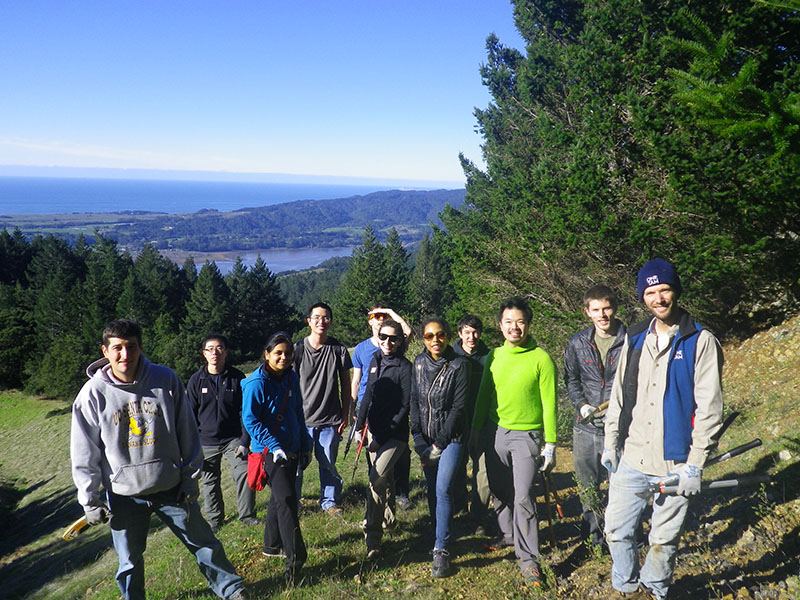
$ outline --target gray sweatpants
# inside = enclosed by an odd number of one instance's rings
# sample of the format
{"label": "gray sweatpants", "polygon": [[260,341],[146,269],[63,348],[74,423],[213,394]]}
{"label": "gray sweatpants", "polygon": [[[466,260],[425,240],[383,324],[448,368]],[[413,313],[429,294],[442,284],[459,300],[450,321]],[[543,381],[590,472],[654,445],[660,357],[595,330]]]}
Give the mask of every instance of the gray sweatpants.
{"label": "gray sweatpants", "polygon": [[[513,541],[518,562],[521,570],[539,565],[539,550],[538,523],[535,499],[533,491],[534,480],[537,473],[536,459],[539,455],[543,437],[542,430],[518,431],[508,430],[498,426],[495,436],[495,451],[499,464],[489,466],[488,471],[490,488],[495,497],[498,526],[505,540]],[[493,453],[488,453],[487,459],[491,458]]]}

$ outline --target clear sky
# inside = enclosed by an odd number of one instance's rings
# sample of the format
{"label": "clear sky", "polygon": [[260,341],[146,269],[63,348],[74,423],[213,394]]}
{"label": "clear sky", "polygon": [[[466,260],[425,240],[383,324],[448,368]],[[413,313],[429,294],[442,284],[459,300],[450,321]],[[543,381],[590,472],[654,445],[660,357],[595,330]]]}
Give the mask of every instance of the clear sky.
{"label": "clear sky", "polygon": [[481,83],[478,66],[486,61],[485,40],[492,31],[507,45],[522,48],[509,0],[182,0],[0,0],[0,165],[28,165],[323,175],[464,184],[458,152],[479,163],[481,138],[475,131],[474,108],[487,106],[491,97]]}

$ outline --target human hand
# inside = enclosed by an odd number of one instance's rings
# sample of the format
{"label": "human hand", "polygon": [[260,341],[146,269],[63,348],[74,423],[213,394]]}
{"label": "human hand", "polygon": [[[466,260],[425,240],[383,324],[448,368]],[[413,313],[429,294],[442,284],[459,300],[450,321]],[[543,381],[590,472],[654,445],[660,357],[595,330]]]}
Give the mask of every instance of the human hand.
{"label": "human hand", "polygon": [[552,443],[546,443],[544,447],[541,452],[543,459],[542,469],[545,473],[551,470],[556,466],[556,458],[555,454],[556,444]]}
{"label": "human hand", "polygon": [[601,458],[601,464],[611,473],[615,473],[618,467],[618,463],[619,457],[616,449],[604,449]]}
{"label": "human hand", "polygon": [[234,451],[234,456],[238,458],[246,458],[248,454],[248,449],[247,447],[243,445],[239,445]]}
{"label": "human hand", "polygon": [[369,452],[375,453],[379,450],[381,446],[375,438],[373,437],[367,448]]}
{"label": "human hand", "polygon": [[276,465],[282,462],[287,462],[288,458],[285,452],[280,448],[272,452],[273,456],[273,461]]}
{"label": "human hand", "polygon": [[104,506],[98,506],[94,507],[84,507],[87,523],[91,526],[98,525],[107,522],[109,518],[109,510]]}
{"label": "human hand", "polygon": [[414,438],[414,449],[416,453],[421,457],[424,453],[429,450],[430,447],[424,439],[422,435],[418,434]]}
{"label": "human hand", "polygon": [[677,474],[679,477],[677,494],[687,497],[699,493],[701,489],[702,470],[701,468],[685,463],[675,468],[672,474]]}
{"label": "human hand", "polygon": [[435,444],[433,444],[428,455],[429,462],[434,463],[440,458],[442,453],[442,449],[438,448]]}

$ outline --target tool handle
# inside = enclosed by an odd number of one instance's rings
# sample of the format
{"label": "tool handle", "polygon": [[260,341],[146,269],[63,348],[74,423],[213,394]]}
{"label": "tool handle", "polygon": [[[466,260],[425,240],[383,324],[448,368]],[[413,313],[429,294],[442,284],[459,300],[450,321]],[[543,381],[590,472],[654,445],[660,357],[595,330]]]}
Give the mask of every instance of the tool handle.
{"label": "tool handle", "polygon": [[712,466],[730,458],[738,456],[754,448],[762,445],[762,442],[758,437],[750,442],[736,447],[720,455],[708,460],[705,465],[705,468]]}
{"label": "tool handle", "polygon": [[[746,486],[753,486],[771,482],[769,476],[761,475],[757,476],[747,476],[735,479],[711,481],[701,483],[701,491],[705,491],[719,489],[732,488]],[[663,488],[662,494],[676,494],[679,486],[667,486]]]}

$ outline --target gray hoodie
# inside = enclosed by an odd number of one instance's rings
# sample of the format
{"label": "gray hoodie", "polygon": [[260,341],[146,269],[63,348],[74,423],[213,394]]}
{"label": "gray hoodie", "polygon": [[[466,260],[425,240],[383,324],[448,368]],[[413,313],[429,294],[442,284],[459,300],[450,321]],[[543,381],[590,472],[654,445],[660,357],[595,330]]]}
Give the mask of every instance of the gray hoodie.
{"label": "gray hoodie", "polygon": [[134,383],[121,383],[111,376],[108,360],[104,358],[94,362],[86,369],[89,378],[75,399],[73,406],[70,447],[73,479],[77,488],[79,503],[87,508],[106,505],[101,487],[123,496],[144,495],[172,489],[186,480],[196,485],[203,459],[197,426],[185,397],[183,385],[175,372],[166,367],[153,364],[142,355]]}

